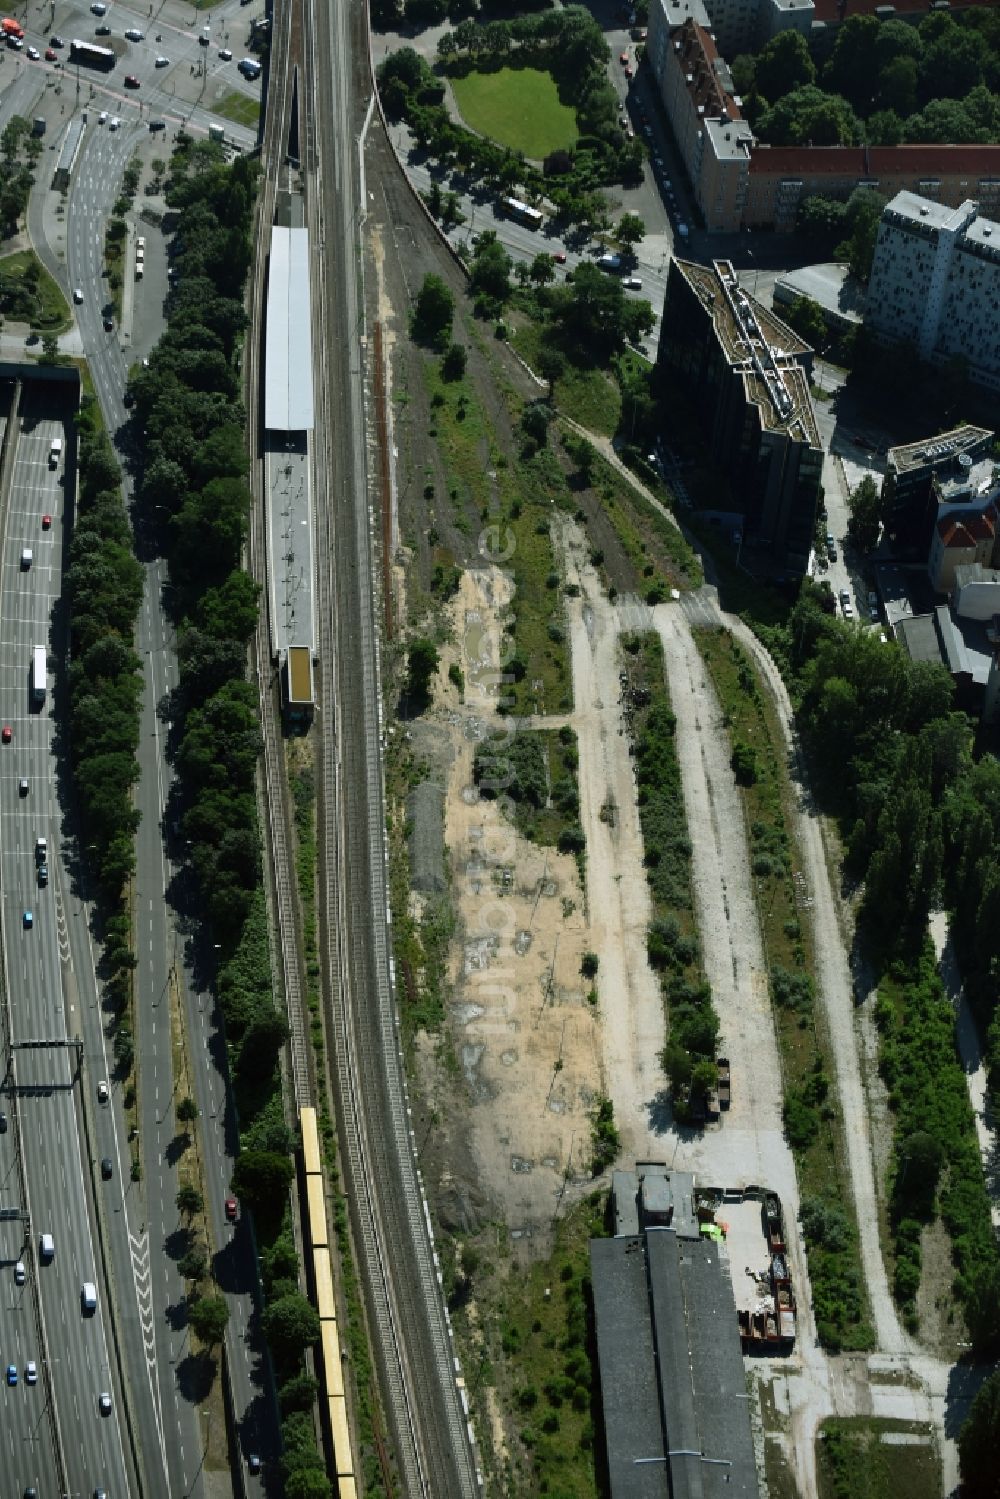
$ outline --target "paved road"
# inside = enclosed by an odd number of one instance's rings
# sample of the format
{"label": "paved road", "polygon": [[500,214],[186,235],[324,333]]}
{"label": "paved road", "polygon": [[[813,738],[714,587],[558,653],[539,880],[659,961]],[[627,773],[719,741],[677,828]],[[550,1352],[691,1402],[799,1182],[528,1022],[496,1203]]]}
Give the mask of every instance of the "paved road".
{"label": "paved road", "polygon": [[[3,933],[13,1041],[53,1040],[45,1050],[14,1050],[15,1124],[27,1170],[30,1235],[27,1258],[39,1286],[47,1345],[33,1356],[48,1359],[58,1410],[70,1492],[86,1492],[99,1483],[124,1493],[130,1490],[119,1422],[120,1403],[106,1323],[99,1250],[91,1231],[87,1197],[93,1163],[79,1129],[80,1077],[76,1051],[63,1043],[81,1034],[82,1018],[68,943],[70,889],[60,850],[61,815],[52,749],[54,670],[44,708],[35,712],[29,703],[28,668],[33,646],[45,645],[54,668],[63,642],[53,628],[53,612],[60,592],[65,508],[65,459],[53,470],[46,461],[52,438],[65,433],[53,410],[34,391],[26,397],[13,477],[0,631],[3,637],[0,693],[14,733],[11,771],[28,777],[29,789],[0,852]],[[49,839],[49,882],[42,888],[35,873],[34,842],[40,834]],[[8,557],[30,539],[36,555],[31,569],[12,578]],[[81,1315],[81,1284],[97,1282],[100,1302],[93,1318]],[[38,1234],[52,1232],[57,1250],[50,1264],[39,1263]],[[98,1415],[97,1396],[103,1390],[112,1395],[113,1411],[107,1419]],[[42,531],[42,513],[54,516],[52,530]],[[22,912],[33,912],[29,930]]]}

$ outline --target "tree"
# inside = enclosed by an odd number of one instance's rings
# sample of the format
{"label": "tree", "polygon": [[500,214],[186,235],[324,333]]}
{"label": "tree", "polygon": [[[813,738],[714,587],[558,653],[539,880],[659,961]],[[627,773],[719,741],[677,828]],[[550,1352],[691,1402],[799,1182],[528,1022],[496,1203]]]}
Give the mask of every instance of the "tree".
{"label": "tree", "polygon": [[754,83],[756,91],[772,104],[797,88],[815,83],[816,71],[806,40],[799,32],[791,30],[779,33],[770,39],[755,60]]}
{"label": "tree", "polygon": [[299,1466],[290,1471],[285,1479],[284,1488],[285,1499],[330,1499],[332,1492],[330,1481],[320,1466]]}
{"label": "tree", "polygon": [[541,252],[535,255],[530,267],[530,279],[537,287],[542,287],[552,282],[555,278],[555,266],[551,253]]}
{"label": "tree", "polygon": [[878,544],[882,518],[882,505],[880,493],[872,476],[867,474],[851,493],[848,503],[850,514],[848,525],[848,533],[861,552],[872,552]]}
{"label": "tree", "polygon": [[1000,1370],[990,1375],[979,1389],[967,1418],[959,1434],[958,1442],[963,1495],[970,1499],[994,1499],[996,1492],[996,1460],[997,1448],[1000,1443]]}
{"label": "tree", "polygon": [[487,315],[493,315],[501,309],[510,296],[511,288],[509,279],[512,263],[510,256],[499,241],[495,231],[489,230],[481,234],[475,249],[469,280],[470,290],[476,297],[478,308]]}
{"label": "tree", "polygon": [[193,1216],[202,1211],[205,1202],[201,1193],[193,1184],[185,1183],[178,1189],[175,1200],[178,1211],[190,1220]]}
{"label": "tree", "polygon": [[898,1166],[894,1189],[894,1210],[898,1218],[913,1218],[928,1221],[933,1217],[935,1196],[944,1158],[944,1147],[935,1136],[925,1131],[917,1131],[907,1136],[898,1147]]}
{"label": "tree", "polygon": [[284,1416],[294,1411],[311,1412],[319,1387],[316,1379],[303,1371],[285,1382],[279,1390],[279,1403],[282,1415]]}
{"label": "tree", "polygon": [[198,1243],[193,1243],[178,1260],[178,1272],[186,1279],[197,1281],[201,1280],[207,1270],[207,1256],[204,1247]]}
{"label": "tree", "polygon": [[825,316],[822,307],[810,297],[798,296],[788,307],[782,308],[781,315],[791,328],[815,349],[824,344],[827,336]]}
{"label": "tree", "polygon": [[615,232],[615,237],[618,243],[626,253],[632,253],[646,235],[646,227],[643,220],[637,215],[633,213],[627,213],[622,216]]}
{"label": "tree", "polygon": [[525,438],[525,449],[529,455],[546,445],[550,413],[543,404],[533,403],[524,407],[521,422],[521,428]]}
{"label": "tree", "polygon": [[816,238],[839,232],[843,224],[845,205],[838,200],[816,195],[810,195],[802,200],[797,213],[797,227],[805,235]]}
{"label": "tree", "polygon": [[860,122],[846,99],[838,94],[826,93],[814,85],[807,85],[791,92],[764,113],[758,122],[757,131],[761,138],[775,145],[857,145],[861,138]]}
{"label": "tree", "polygon": [[281,1297],[270,1303],[263,1316],[263,1328],[269,1344],[279,1360],[290,1364],[300,1358],[305,1349],[317,1341],[320,1335],[320,1319],[309,1301],[297,1292]]}
{"label": "tree", "polygon": [[452,342],[449,347],[442,361],[441,371],[443,379],[450,382],[460,380],[464,375],[466,369],[467,357],[465,347],[458,343]]}
{"label": "tree", "polygon": [[851,271],[859,280],[867,282],[870,277],[879,225],[886,200],[883,195],[871,188],[858,188],[850,195],[845,212],[845,227],[847,231],[847,238],[837,251],[838,256],[846,259]]}
{"label": "tree", "polygon": [[561,378],[565,371],[566,365],[565,358],[559,350],[549,343],[543,343],[536,360],[539,375],[548,382],[548,401],[552,402],[554,395],[554,387],[557,380]]}
{"label": "tree", "polygon": [[411,644],[408,654],[408,669],[406,685],[406,694],[411,711],[418,714],[423,712],[430,703],[431,691],[431,683],[439,665],[439,653],[433,642],[425,638],[419,638]]}
{"label": "tree", "polygon": [[882,22],[874,15],[855,15],[849,17],[838,26],[833,50],[824,70],[823,79],[824,85],[832,93],[843,95],[863,115],[868,114],[877,95],[880,65],[877,44]]}
{"label": "tree", "polygon": [[414,341],[442,351],[447,344],[451,331],[454,306],[454,298],[441,278],[433,274],[427,274],[419,291],[411,318],[410,331]]}
{"label": "tree", "polygon": [[291,1159],[276,1152],[244,1150],[236,1159],[231,1180],[231,1190],[253,1211],[264,1215],[279,1216],[284,1209],[289,1188],[294,1175],[294,1167]]}
{"label": "tree", "polygon": [[198,1118],[199,1110],[195,1100],[189,1096],[185,1096],[178,1103],[176,1109],[176,1114],[179,1121],[186,1122],[191,1122]]}
{"label": "tree", "polygon": [[[271,1077],[277,1064],[281,1050],[288,1038],[289,1028],[285,1016],[274,1007],[258,1015],[246,1032],[240,1048],[237,1067],[241,1079],[261,1083]],[[254,830],[255,851],[257,835]]]}
{"label": "tree", "polygon": [[884,108],[894,111],[898,116],[907,117],[917,109],[918,64],[913,56],[897,56],[887,63],[881,73],[879,81],[879,98]]}
{"label": "tree", "polygon": [[189,1304],[188,1313],[190,1326],[200,1340],[210,1348],[217,1346],[223,1341],[230,1314],[228,1303],[222,1294],[196,1298]]}

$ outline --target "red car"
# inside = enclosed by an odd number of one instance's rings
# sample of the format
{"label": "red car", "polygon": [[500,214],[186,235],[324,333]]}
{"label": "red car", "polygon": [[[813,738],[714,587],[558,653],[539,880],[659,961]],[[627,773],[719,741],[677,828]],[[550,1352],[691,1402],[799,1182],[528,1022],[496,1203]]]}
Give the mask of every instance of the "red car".
{"label": "red car", "polygon": [[126,75],[124,79],[124,87],[131,89],[140,89],[140,81],[136,75]]}
{"label": "red car", "polygon": [[230,1196],[225,1201],[225,1213],[226,1219],[230,1222],[235,1222],[237,1217],[237,1201],[235,1197]]}
{"label": "red car", "polygon": [[626,79],[631,79],[633,75],[633,71],[630,65],[626,64],[624,71]]}
{"label": "red car", "polygon": [[565,264],[567,259],[566,251],[561,250],[553,253],[553,260],[558,264]]}
{"label": "red car", "polygon": [[4,744],[10,744],[12,737],[12,728],[8,725],[4,725],[0,737]]}
{"label": "red car", "polygon": [[623,51],[620,55],[620,63],[624,66],[629,60],[627,51]]}
{"label": "red car", "polygon": [[52,62],[57,61],[57,55],[54,49],[49,46],[45,51],[45,60]]}
{"label": "red car", "polygon": [[49,514],[43,514],[41,520],[42,530],[50,530],[52,523],[52,516]]}

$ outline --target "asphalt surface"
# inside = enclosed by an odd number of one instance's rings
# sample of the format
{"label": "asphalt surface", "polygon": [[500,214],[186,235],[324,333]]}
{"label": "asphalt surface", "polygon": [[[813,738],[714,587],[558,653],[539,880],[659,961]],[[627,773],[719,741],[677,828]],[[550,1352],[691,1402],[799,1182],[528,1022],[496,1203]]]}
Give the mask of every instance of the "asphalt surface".
{"label": "asphalt surface", "polygon": [[[56,468],[49,468],[48,453],[53,438],[67,435],[53,408],[43,409],[36,391],[27,395],[11,480],[0,625],[3,639],[0,679],[5,714],[14,734],[3,779],[17,809],[0,850],[3,936],[13,1045],[12,1129],[17,1131],[28,1180],[29,1230],[24,1259],[40,1296],[46,1345],[23,1356],[46,1360],[55,1396],[69,1492],[90,1492],[96,1485],[127,1493],[130,1488],[119,1421],[120,1401],[106,1320],[99,1248],[92,1233],[87,1198],[93,1163],[80,1129],[81,1089],[87,1086],[87,1071],[78,1068],[77,1050],[64,1044],[82,1035],[82,1016],[68,942],[69,879],[61,855],[58,783],[53,755],[53,667],[60,642],[52,621],[60,591],[65,517],[65,453]],[[45,645],[50,657],[49,687],[44,705],[37,712],[29,701],[28,672],[34,646]],[[34,841],[41,834],[49,840],[49,882],[41,887],[36,872]],[[84,1280],[98,1284],[98,1306],[94,1316],[83,1316],[80,1291]],[[54,1234],[55,1257],[41,1264],[37,1242],[44,1231]],[[38,1397],[41,1387],[4,1388],[5,1399]],[[32,569],[21,571],[16,560],[26,543],[35,553]],[[106,1390],[112,1397],[112,1413],[106,1418],[98,1413],[98,1395]],[[53,1042],[43,1049],[20,1050],[17,1044],[33,1039]],[[28,777],[28,795],[18,796],[17,778]],[[42,530],[41,516],[53,515],[52,529]]]}

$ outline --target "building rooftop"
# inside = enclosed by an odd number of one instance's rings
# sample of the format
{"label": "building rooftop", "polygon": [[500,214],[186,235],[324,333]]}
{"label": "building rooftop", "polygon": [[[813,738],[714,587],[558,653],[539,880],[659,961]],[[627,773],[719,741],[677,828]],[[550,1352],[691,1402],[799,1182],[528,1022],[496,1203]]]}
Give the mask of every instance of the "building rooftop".
{"label": "building rooftop", "polygon": [[769,309],[746,294],[729,262],[715,261],[710,268],[675,259],[673,266],[685,277],[705,305],[711,309],[715,329],[730,365],[744,375],[747,398],[759,407],[762,430],[787,433],[818,448],[820,443],[807,380],[798,360],[812,353],[811,347]]}
{"label": "building rooftop", "polygon": [[967,453],[975,458],[993,441],[993,431],[969,425],[965,425],[945,433],[913,443],[891,447],[887,453],[887,471],[903,475],[923,468],[932,469],[953,463],[961,453]]}
{"label": "building rooftop", "polygon": [[[815,0],[815,22],[835,23],[855,15],[868,15],[878,12],[887,16],[892,12],[899,16],[927,14],[930,8],[929,0],[894,0],[891,5],[882,0]],[[950,10],[958,10],[971,6],[994,6],[997,0],[951,0]]]}
{"label": "building rooftop", "polygon": [[930,228],[956,233],[975,218],[976,204],[968,199],[958,207],[954,208],[908,190],[902,190],[895,195],[886,206],[883,213],[883,220],[923,228]]}
{"label": "building rooftop", "polygon": [[742,119],[727,118],[722,120],[708,119],[704,121],[703,127],[712,148],[714,156],[719,160],[748,159],[753,141],[753,132],[748,123]]}
{"label": "building rooftop", "polygon": [[973,508],[953,509],[937,520],[937,533],[945,547],[958,549],[973,548],[980,542],[993,539],[997,528],[997,512],[991,503],[984,509]]}
{"label": "building rooftop", "polygon": [[668,30],[672,31],[678,29],[688,20],[692,20],[700,27],[707,31],[711,29],[711,22],[702,0],[654,0],[658,5],[664,17]]}
{"label": "building rooftop", "polygon": [[265,428],[276,431],[306,431],[314,426],[308,229],[273,225],[272,230],[268,274],[265,352]]}
{"label": "building rooftop", "polygon": [[610,1482],[613,1499],[757,1499],[758,1490],[745,1375],[729,1272],[718,1242],[709,1238],[682,1240],[671,1229],[651,1228],[643,1236],[591,1241],[590,1254]]}
{"label": "building rooftop", "polygon": [[979,562],[959,564],[954,568],[954,585],[957,590],[972,584],[1000,584],[1000,569],[988,567]]}
{"label": "building rooftop", "polygon": [[793,146],[772,146],[756,141],[750,164],[750,173],[777,174],[790,178],[826,176],[851,179],[877,186],[882,178],[908,177],[913,180],[966,175],[971,188],[983,180],[1000,179],[1000,145],[965,145],[910,144],[889,147]]}
{"label": "building rooftop", "polygon": [[719,54],[713,38],[707,29],[690,18],[682,23],[671,42],[686,77],[688,91],[695,111],[704,119],[740,120],[742,116],[731,90],[732,86],[728,68]]}

